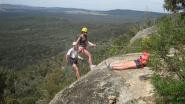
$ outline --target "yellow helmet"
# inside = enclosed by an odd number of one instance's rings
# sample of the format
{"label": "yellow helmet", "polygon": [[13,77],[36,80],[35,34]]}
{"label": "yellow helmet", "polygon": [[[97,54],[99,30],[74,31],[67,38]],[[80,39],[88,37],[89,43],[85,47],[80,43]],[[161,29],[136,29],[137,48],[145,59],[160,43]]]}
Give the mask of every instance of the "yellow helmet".
{"label": "yellow helmet", "polygon": [[85,27],[84,26],[81,30],[81,32],[88,32],[88,29]]}

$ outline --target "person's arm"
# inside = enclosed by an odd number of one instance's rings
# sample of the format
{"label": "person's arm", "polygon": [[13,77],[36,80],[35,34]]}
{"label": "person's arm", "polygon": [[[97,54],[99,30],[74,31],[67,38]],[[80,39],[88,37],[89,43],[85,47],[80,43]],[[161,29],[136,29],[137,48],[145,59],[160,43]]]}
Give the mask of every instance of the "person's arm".
{"label": "person's arm", "polygon": [[92,43],[93,42],[88,41],[88,45],[95,47],[97,45]]}
{"label": "person's arm", "polygon": [[69,60],[70,55],[72,50],[72,49],[73,48],[69,49],[66,55],[66,62],[70,61]]}
{"label": "person's arm", "polygon": [[66,54],[66,63],[68,63],[69,59],[69,55]]}
{"label": "person's arm", "polygon": [[83,60],[85,60],[79,55],[78,54],[78,59]]}
{"label": "person's arm", "polygon": [[76,41],[76,42],[78,45],[82,36],[81,34]]}

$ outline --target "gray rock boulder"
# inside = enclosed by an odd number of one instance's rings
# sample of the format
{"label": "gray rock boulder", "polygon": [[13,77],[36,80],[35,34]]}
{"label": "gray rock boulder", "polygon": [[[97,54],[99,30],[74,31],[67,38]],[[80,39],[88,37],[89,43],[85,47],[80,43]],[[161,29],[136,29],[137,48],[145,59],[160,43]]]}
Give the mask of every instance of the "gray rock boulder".
{"label": "gray rock boulder", "polygon": [[155,26],[154,26],[147,28],[140,31],[130,40],[130,44],[134,43],[136,40],[146,37],[152,34],[157,32],[157,30]]}

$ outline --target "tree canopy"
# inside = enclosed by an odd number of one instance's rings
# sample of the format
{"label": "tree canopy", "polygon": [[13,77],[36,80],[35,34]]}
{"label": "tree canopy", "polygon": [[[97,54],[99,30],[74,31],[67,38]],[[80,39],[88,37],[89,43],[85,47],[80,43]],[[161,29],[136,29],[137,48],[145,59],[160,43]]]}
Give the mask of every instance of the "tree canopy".
{"label": "tree canopy", "polygon": [[175,12],[181,9],[184,9],[185,7],[185,0],[164,0],[165,4],[163,5],[166,10],[168,11]]}

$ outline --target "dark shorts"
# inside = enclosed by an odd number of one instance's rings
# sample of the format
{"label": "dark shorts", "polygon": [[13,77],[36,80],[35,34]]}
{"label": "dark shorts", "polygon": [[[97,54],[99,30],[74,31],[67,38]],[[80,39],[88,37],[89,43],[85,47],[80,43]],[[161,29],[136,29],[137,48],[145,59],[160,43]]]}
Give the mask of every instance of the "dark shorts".
{"label": "dark shorts", "polygon": [[78,60],[73,58],[70,58],[69,61],[71,65],[76,64],[78,64]]}
{"label": "dark shorts", "polygon": [[135,64],[136,62],[136,67],[138,68],[142,68],[143,66],[139,60],[134,60]]}

